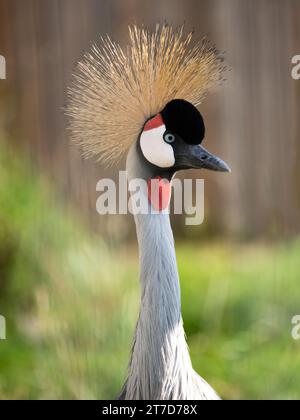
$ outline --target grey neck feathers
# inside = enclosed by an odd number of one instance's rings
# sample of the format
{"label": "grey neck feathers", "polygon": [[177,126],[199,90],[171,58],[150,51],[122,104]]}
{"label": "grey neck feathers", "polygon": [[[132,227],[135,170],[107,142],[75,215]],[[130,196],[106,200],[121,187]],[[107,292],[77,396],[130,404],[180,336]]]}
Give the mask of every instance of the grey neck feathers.
{"label": "grey neck feathers", "polygon": [[[158,214],[136,215],[135,217],[140,257],[141,305],[139,319],[137,325],[127,381],[120,397],[122,399],[162,400],[213,399],[218,398],[212,389],[193,371],[185,337],[181,313],[180,289],[173,235],[168,214]],[[149,169],[145,167],[137,156],[136,147],[132,147],[129,153],[127,161],[127,169],[129,181],[135,178],[142,178],[146,180],[150,178]]]}
{"label": "grey neck feathers", "polygon": [[187,387],[187,383],[192,372],[191,364],[184,333],[181,315],[180,290],[173,236],[168,215],[164,214],[157,215],[139,215],[135,217],[140,252],[141,272],[141,307],[139,319],[137,326],[126,392],[126,399],[179,399],[184,398],[184,391]]}

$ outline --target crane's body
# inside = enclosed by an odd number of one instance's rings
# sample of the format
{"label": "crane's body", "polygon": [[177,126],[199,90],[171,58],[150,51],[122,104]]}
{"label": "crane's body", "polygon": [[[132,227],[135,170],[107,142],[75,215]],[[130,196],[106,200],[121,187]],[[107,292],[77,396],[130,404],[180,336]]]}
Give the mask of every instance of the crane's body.
{"label": "crane's body", "polygon": [[[127,151],[127,171],[129,180],[141,179],[145,181],[142,192],[148,200],[149,211],[144,214],[134,211],[140,256],[141,303],[127,378],[119,399],[138,400],[184,400],[188,399],[209,400],[220,399],[215,392],[193,369],[186,341],[181,312],[180,287],[173,236],[168,211],[168,207],[171,191],[170,185],[175,174],[180,170],[194,168],[226,172],[230,170],[226,163],[210,153],[201,146],[205,133],[204,121],[196,107],[203,99],[209,88],[219,81],[223,70],[222,59],[214,48],[209,47],[205,42],[188,50],[191,34],[184,40],[182,28],[175,32],[166,25],[152,33],[134,27],[130,32],[132,48],[125,54],[120,47],[109,39],[103,40],[102,50],[95,47],[79,65],[79,72],[75,76],[75,83],[70,92],[70,104],[67,111],[71,118],[71,130],[76,141],[84,148],[85,154],[96,155],[103,160],[116,160],[122,152]],[[159,184],[162,200],[155,203],[149,186],[154,179],[164,180],[165,184]],[[151,211],[154,206],[156,213]]]}
{"label": "crane's body", "polygon": [[[127,380],[120,397],[121,399],[164,400],[210,400],[219,398],[210,386],[193,370],[184,331],[181,310],[181,299],[180,286],[173,234],[168,209],[163,209],[159,212],[154,212],[150,200],[147,214],[134,214],[139,247],[140,267],[141,299],[139,320],[137,324]],[[157,169],[154,165],[145,164],[139,145],[135,144],[130,149],[127,159],[127,172],[129,180],[142,179],[146,181],[155,178],[159,174],[171,182],[175,170],[165,169]],[[148,196],[148,192],[146,188],[140,192]]]}
{"label": "crane's body", "polygon": [[[168,212],[164,211],[158,214],[152,214],[149,210],[149,214],[135,215],[135,220],[140,253],[140,269],[141,297],[140,314],[136,329],[128,377],[120,398],[136,400],[155,400],[218,399],[216,394],[208,384],[193,370],[184,332],[181,310],[181,300],[180,287],[173,236]],[[132,152],[128,161],[128,174],[130,179],[138,178],[143,174],[133,173],[131,163],[135,161]]]}

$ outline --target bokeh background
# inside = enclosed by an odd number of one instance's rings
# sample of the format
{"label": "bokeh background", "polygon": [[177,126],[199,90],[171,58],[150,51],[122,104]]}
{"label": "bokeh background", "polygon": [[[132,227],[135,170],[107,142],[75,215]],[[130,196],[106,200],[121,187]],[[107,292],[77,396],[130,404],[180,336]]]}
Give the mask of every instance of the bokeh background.
{"label": "bokeh background", "polygon": [[77,149],[70,145],[62,109],[65,104],[66,92],[75,64],[92,41],[106,33],[126,46],[128,25],[135,23],[153,27],[157,21],[177,25],[185,22],[187,30],[194,29],[196,39],[206,35],[225,53],[230,70],[226,83],[211,94],[201,108],[208,130],[206,145],[229,163],[233,171],[230,176],[203,173],[206,183],[206,218],[203,226],[186,228],[181,217],[173,217],[182,287],[183,315],[194,368],[210,382],[225,399],[300,399],[300,343],[291,338],[291,318],[300,312],[300,164],[300,83],[291,78],[291,57],[300,53],[300,2],[296,0],[46,0],[0,0],[0,52],[7,60],[7,80],[0,80],[0,314],[7,318],[7,341],[0,341],[0,399],[23,399],[98,399],[113,398],[118,394],[125,376],[139,304],[138,260],[134,226],[130,216],[99,216],[96,212],[96,182],[102,177],[115,176],[119,168],[106,169],[91,161],[83,161]]}

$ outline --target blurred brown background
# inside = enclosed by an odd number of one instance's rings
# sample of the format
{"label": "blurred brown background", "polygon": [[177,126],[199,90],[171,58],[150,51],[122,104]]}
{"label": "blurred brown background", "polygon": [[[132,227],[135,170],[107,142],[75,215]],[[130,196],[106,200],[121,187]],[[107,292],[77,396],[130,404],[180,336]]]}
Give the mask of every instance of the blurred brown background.
{"label": "blurred brown background", "polygon": [[[98,178],[114,173],[115,169],[109,171],[91,162],[83,162],[77,150],[70,146],[65,128],[66,122],[61,109],[64,105],[66,88],[75,64],[92,41],[102,34],[108,33],[123,45],[127,43],[127,25],[135,23],[152,26],[158,21],[179,24],[186,23],[186,29],[195,29],[197,39],[207,34],[220,50],[225,51],[228,65],[232,68],[226,84],[209,96],[202,108],[207,121],[208,138],[206,144],[231,164],[233,175],[218,177],[208,174],[202,174],[206,179],[207,218],[206,227],[212,232],[248,237],[290,236],[299,233],[300,190],[299,185],[300,167],[299,117],[300,83],[291,78],[291,57],[300,52],[300,0],[155,0],[151,1],[131,0],[0,0],[0,52],[7,59],[7,80],[0,83],[1,128],[12,142],[28,150],[34,163],[47,172],[57,187],[67,199],[71,198],[86,215],[91,224],[112,235],[116,228],[125,238],[130,230],[127,219],[98,218],[95,211],[96,194],[95,187]],[[181,224],[177,218],[178,232]]]}

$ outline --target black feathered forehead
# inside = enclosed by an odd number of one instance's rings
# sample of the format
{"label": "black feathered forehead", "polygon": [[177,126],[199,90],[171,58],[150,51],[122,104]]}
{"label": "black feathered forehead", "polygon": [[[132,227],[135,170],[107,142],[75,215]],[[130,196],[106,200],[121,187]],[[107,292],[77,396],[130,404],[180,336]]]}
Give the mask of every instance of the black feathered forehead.
{"label": "black feathered forehead", "polygon": [[167,130],[181,137],[183,141],[189,144],[201,144],[204,138],[205,134],[205,127],[204,122],[202,116],[196,107],[190,103],[184,100],[178,99],[173,100],[167,104],[161,113],[163,119]]}

